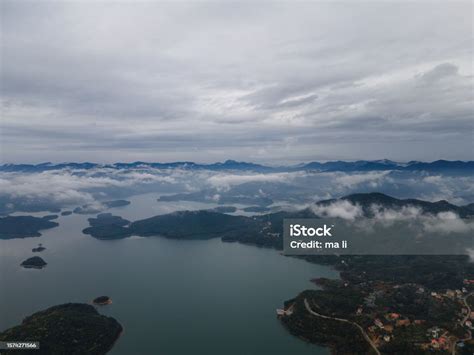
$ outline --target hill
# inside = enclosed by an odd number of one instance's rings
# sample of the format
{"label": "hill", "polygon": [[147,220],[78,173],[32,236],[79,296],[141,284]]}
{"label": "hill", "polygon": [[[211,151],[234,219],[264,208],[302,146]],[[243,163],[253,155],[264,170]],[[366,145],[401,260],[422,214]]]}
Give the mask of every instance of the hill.
{"label": "hill", "polygon": [[113,318],[100,315],[94,307],[88,304],[68,303],[49,308],[36,313],[24,319],[22,324],[6,330],[0,334],[0,341],[40,342],[40,350],[20,350],[2,351],[2,354],[36,354],[40,355],[53,354],[81,354],[99,355],[106,354],[111,348],[122,332],[122,326]]}

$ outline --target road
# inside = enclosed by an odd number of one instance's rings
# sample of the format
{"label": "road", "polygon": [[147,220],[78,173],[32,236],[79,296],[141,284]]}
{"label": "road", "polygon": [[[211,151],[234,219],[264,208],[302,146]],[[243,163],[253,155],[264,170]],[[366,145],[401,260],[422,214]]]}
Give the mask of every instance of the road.
{"label": "road", "polygon": [[313,315],[321,318],[330,319],[347,323],[351,324],[357,327],[360,331],[363,336],[373,349],[374,351],[377,355],[381,355],[380,351],[378,350],[376,346],[361,326],[358,324],[349,320],[341,318],[331,317],[320,314],[312,310],[306,298],[305,297],[304,302],[305,306],[308,312]]}
{"label": "road", "polygon": [[[466,315],[461,321],[460,323],[463,328],[465,322],[469,319],[471,311],[472,311],[471,308],[468,303],[467,300],[470,296],[474,295],[474,292],[471,292],[462,299],[463,302],[468,311]],[[454,355],[456,354],[456,344],[461,341],[468,341],[472,339],[472,333],[469,329],[468,332],[468,336],[462,339],[459,339],[453,342],[451,350],[451,354]]]}

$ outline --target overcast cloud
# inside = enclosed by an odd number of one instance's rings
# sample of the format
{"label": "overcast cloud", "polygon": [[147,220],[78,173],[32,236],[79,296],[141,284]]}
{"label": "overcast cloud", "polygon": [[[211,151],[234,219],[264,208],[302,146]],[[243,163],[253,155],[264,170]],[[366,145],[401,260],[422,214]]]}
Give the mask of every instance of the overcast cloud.
{"label": "overcast cloud", "polygon": [[1,161],[6,162],[85,161],[107,162],[140,160],[153,161],[190,160],[204,162],[232,159],[272,163],[336,159],[372,159],[387,158],[397,160],[473,159],[473,2],[350,2],[226,3],[100,2],[84,1],[53,3],[42,1],[18,1],[1,1]]}

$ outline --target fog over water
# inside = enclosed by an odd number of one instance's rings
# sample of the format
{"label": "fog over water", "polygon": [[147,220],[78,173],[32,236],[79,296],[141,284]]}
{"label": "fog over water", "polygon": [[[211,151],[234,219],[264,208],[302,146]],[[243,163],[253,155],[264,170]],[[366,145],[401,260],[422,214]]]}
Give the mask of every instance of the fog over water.
{"label": "fog over water", "polygon": [[332,198],[338,198],[352,193],[377,191],[399,198],[416,198],[434,202],[442,199],[454,204],[463,205],[474,202],[474,178],[470,171],[452,174],[420,171],[388,171],[336,172],[301,171],[263,172],[226,170],[220,171],[176,169],[137,168],[133,169],[114,169],[97,167],[92,169],[62,169],[30,173],[18,172],[0,172],[0,200],[4,213],[19,211],[27,212],[55,208],[73,208],[86,204],[94,205],[101,209],[101,202],[151,192],[163,195],[184,194],[183,200],[198,202],[238,205],[243,200],[238,198],[246,195],[253,204],[271,203],[271,207],[295,209],[303,208],[317,201]]}

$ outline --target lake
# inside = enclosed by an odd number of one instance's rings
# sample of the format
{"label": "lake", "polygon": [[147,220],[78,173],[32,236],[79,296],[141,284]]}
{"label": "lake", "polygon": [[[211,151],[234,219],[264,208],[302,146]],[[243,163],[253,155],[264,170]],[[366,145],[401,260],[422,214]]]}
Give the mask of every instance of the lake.
{"label": "lake", "polygon": [[[327,349],[306,343],[290,335],[277,319],[275,310],[282,307],[284,301],[306,289],[315,287],[309,280],[316,277],[338,278],[338,273],[328,267],[311,264],[299,259],[281,256],[278,251],[234,243],[223,243],[218,239],[194,241],[180,241],[157,237],[144,238],[136,237],[113,241],[100,241],[81,233],[82,229],[88,226],[87,219],[93,215],[74,215],[58,217],[59,227],[44,231],[39,238],[0,240],[0,331],[20,323],[24,317],[53,305],[70,302],[89,302],[99,295],[109,295],[114,304],[98,308],[102,314],[113,316],[124,326],[124,333],[109,354],[236,354],[328,354]],[[157,202],[155,193],[131,197],[132,205],[107,210],[128,219],[135,220],[180,209],[193,209],[212,208],[212,204],[173,202]],[[42,256],[48,264],[44,270],[24,269],[19,266],[23,260],[34,255]],[[37,254],[30,250],[40,242],[48,249]]]}

